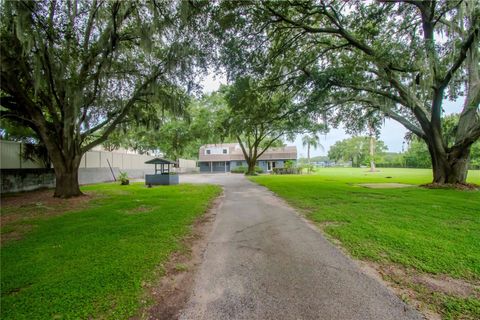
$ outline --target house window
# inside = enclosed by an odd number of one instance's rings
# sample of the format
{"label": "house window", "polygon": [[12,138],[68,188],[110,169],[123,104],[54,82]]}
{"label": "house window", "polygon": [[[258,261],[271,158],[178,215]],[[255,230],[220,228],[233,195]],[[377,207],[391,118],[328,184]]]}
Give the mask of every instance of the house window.
{"label": "house window", "polygon": [[206,152],[207,155],[211,154],[211,150],[207,149]]}
{"label": "house window", "polygon": [[223,149],[223,154],[227,154],[227,149]]}
{"label": "house window", "polygon": [[236,161],[236,166],[242,166],[242,161]]}

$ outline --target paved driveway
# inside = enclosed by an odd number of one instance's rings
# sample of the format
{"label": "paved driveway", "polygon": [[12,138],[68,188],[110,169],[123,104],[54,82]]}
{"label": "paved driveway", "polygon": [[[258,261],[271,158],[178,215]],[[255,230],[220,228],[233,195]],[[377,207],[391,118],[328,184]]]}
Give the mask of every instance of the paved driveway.
{"label": "paved driveway", "polygon": [[214,183],[224,185],[225,197],[217,215],[202,262],[195,277],[194,291],[179,319],[337,319],[341,320],[354,319],[423,319],[418,313],[412,310],[380,283],[362,273],[356,264],[343,254],[296,214],[294,210],[266,189],[250,182],[241,175],[229,174],[217,174],[201,175],[181,175],[181,183]]}

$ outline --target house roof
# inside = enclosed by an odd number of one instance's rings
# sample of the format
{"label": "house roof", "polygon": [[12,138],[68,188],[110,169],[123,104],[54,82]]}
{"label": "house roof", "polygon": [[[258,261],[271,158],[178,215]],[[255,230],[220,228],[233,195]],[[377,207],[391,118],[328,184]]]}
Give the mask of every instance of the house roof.
{"label": "house roof", "polygon": [[[245,160],[243,153],[239,144],[235,143],[226,143],[224,144],[211,144],[205,145],[200,147],[199,152],[199,161],[217,162],[220,161],[238,161]],[[268,149],[260,156],[258,160],[297,160],[297,150],[295,146],[287,146],[285,147],[277,147]],[[210,148],[228,149],[228,154],[206,154],[205,150]]]}

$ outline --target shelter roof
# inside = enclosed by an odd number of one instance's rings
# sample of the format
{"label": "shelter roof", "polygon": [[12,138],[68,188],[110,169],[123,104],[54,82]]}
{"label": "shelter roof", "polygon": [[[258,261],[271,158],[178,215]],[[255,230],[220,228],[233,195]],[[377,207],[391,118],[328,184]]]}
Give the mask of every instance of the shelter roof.
{"label": "shelter roof", "polygon": [[176,164],[176,162],[166,159],[159,158],[156,158],[149,160],[144,163],[146,164]]}

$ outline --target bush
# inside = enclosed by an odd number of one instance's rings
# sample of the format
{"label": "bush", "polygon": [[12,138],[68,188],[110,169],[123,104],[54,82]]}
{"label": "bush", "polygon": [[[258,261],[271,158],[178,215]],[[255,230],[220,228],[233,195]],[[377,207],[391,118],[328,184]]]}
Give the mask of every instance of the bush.
{"label": "bush", "polygon": [[247,167],[243,166],[239,166],[237,167],[236,167],[232,169],[231,168],[231,173],[245,173],[247,171]]}
{"label": "bush", "polygon": [[301,173],[299,169],[300,168],[290,168],[282,167],[280,168],[273,168],[273,173],[276,174],[297,174]]}
{"label": "bush", "polygon": [[[247,167],[243,166],[239,166],[232,169],[231,168],[231,173],[246,173],[248,169]],[[262,168],[258,166],[255,166],[255,173],[262,173],[264,172]]]}
{"label": "bush", "polygon": [[288,160],[284,162],[284,168],[286,169],[290,169],[294,168],[295,164],[292,160]]}
{"label": "bush", "polygon": [[120,180],[121,185],[128,185],[129,183],[129,179],[127,173],[128,172],[120,172],[120,175],[118,176],[119,182]]}

